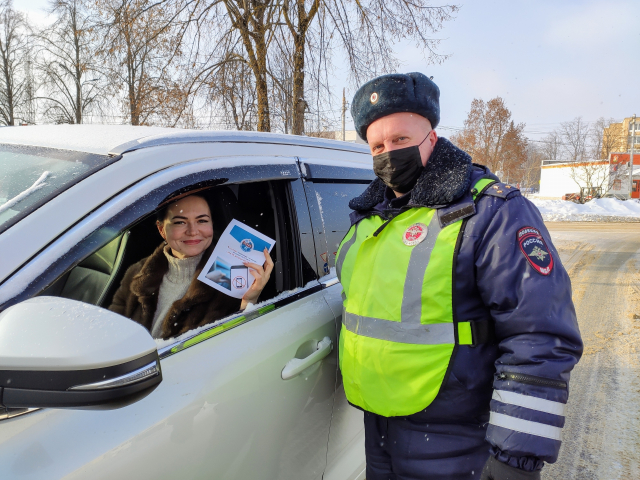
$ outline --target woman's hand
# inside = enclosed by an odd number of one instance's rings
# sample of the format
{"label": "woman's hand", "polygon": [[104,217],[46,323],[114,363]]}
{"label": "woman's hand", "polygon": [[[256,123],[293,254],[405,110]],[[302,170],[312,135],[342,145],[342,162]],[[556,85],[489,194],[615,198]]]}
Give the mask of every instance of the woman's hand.
{"label": "woman's hand", "polygon": [[245,309],[249,303],[256,304],[259,296],[269,279],[274,266],[274,264],[266,247],[264,250],[265,262],[263,266],[254,263],[246,262],[242,263],[250,269],[249,273],[256,279],[247,292],[243,295],[241,305],[241,310]]}

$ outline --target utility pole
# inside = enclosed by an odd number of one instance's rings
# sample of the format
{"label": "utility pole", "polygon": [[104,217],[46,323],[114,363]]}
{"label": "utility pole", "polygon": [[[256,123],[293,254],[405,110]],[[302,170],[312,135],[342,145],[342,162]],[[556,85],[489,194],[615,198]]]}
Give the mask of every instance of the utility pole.
{"label": "utility pole", "polygon": [[633,163],[635,144],[635,137],[636,117],[635,113],[632,118],[632,138],[631,142],[630,161],[629,185],[629,198],[632,198],[633,186]]}
{"label": "utility pole", "polygon": [[346,105],[345,88],[343,88],[342,110],[342,141],[346,141],[345,125],[346,109]]}

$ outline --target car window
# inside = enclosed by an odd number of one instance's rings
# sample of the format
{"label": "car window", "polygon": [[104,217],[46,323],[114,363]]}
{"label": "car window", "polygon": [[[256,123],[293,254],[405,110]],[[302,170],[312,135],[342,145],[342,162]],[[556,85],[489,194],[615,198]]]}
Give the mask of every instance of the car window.
{"label": "car window", "polygon": [[348,231],[350,226],[349,216],[352,211],[349,207],[349,201],[363,193],[366,188],[375,177],[372,168],[357,168],[309,162],[305,160],[300,165],[303,174],[305,193],[308,200],[316,252],[316,270],[319,276],[327,276],[335,265],[335,258],[339,244]]}
{"label": "car window", "polygon": [[[105,245],[88,256],[61,276],[52,284],[42,291],[40,295],[53,295],[77,300],[108,308],[127,271],[131,266],[148,258],[164,242],[158,231],[154,212],[147,212],[146,216],[142,218],[134,225],[118,233]],[[214,232],[214,243],[219,239],[220,235],[231,221],[235,219],[276,240],[276,246],[271,253],[272,258],[278,266],[274,271],[260,298],[266,300],[275,296],[296,281],[295,275],[291,273],[292,264],[286,256],[287,252],[286,229],[278,229],[288,215],[276,215],[275,192],[282,189],[282,185],[273,186],[270,182],[253,182],[248,183],[214,186],[204,192],[210,205]]]}
{"label": "car window", "polygon": [[0,144],[0,234],[5,230],[49,200],[82,179],[118,159],[113,157],[54,149]]}
{"label": "car window", "polygon": [[[139,199],[125,208],[105,216],[104,223],[49,266],[44,273],[31,281],[25,290],[0,306],[0,310],[36,295],[54,295],[77,300],[108,308],[128,268],[151,254],[162,242],[155,224],[155,208],[173,192],[194,188],[206,188],[210,199],[214,228],[214,241],[218,238],[228,223],[235,218],[277,241],[271,253],[275,265],[269,281],[261,293],[259,301],[264,302],[282,293],[304,285],[303,264],[300,258],[301,250],[294,207],[290,204],[292,182],[301,182],[287,174],[285,180],[267,180],[283,178],[283,169],[291,166],[260,165],[240,168],[223,168],[177,178],[167,173],[165,177],[173,180],[148,194],[139,195]],[[261,181],[251,181],[262,178],[268,179]]]}
{"label": "car window", "polygon": [[335,260],[338,248],[340,243],[350,228],[350,221],[349,216],[352,211],[349,207],[349,201],[363,193],[368,184],[358,183],[324,183],[314,182],[315,196],[318,204],[324,231],[326,236],[326,255],[322,257],[323,251],[320,256],[328,269],[335,267]]}

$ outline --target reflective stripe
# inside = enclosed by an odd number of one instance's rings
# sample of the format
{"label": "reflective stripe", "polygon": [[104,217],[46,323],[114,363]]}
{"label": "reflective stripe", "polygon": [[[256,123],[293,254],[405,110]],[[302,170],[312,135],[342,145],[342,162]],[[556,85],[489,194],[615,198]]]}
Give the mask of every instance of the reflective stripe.
{"label": "reflective stripe", "polygon": [[527,408],[547,413],[561,416],[565,416],[566,405],[562,403],[548,400],[536,397],[503,390],[494,390],[492,398],[503,403]]}
{"label": "reflective stripe", "polygon": [[427,236],[422,242],[412,248],[411,252],[404,285],[401,312],[401,322],[411,324],[420,324],[421,320],[423,283],[429,261],[437,239],[441,230],[438,219],[437,211],[433,210],[433,215],[427,228]]}
{"label": "reflective stripe", "polygon": [[522,419],[494,412],[490,412],[490,418],[489,423],[493,425],[511,430],[517,432],[529,434],[546,438],[561,441],[562,428]]}
{"label": "reflective stripe", "polygon": [[355,226],[353,234],[351,238],[347,242],[342,245],[338,258],[336,260],[336,273],[339,279],[341,276],[342,267],[349,249],[355,243],[357,236],[357,231],[359,223],[358,222]]}
{"label": "reflective stripe", "polygon": [[346,329],[355,334],[372,338],[399,343],[428,345],[449,344],[455,344],[454,323],[444,323],[424,325],[422,324],[410,324],[391,321],[383,319],[362,316],[350,313],[345,311],[343,315],[343,323]]}

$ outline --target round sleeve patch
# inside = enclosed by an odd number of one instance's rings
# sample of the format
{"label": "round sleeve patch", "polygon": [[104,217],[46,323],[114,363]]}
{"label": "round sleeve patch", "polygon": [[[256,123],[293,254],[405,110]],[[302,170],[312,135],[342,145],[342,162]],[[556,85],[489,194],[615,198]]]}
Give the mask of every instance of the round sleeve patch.
{"label": "round sleeve patch", "polygon": [[545,276],[549,275],[552,271],[554,262],[550,251],[538,229],[531,227],[524,227],[517,232],[517,240],[520,248],[523,254],[533,268],[539,273]]}

